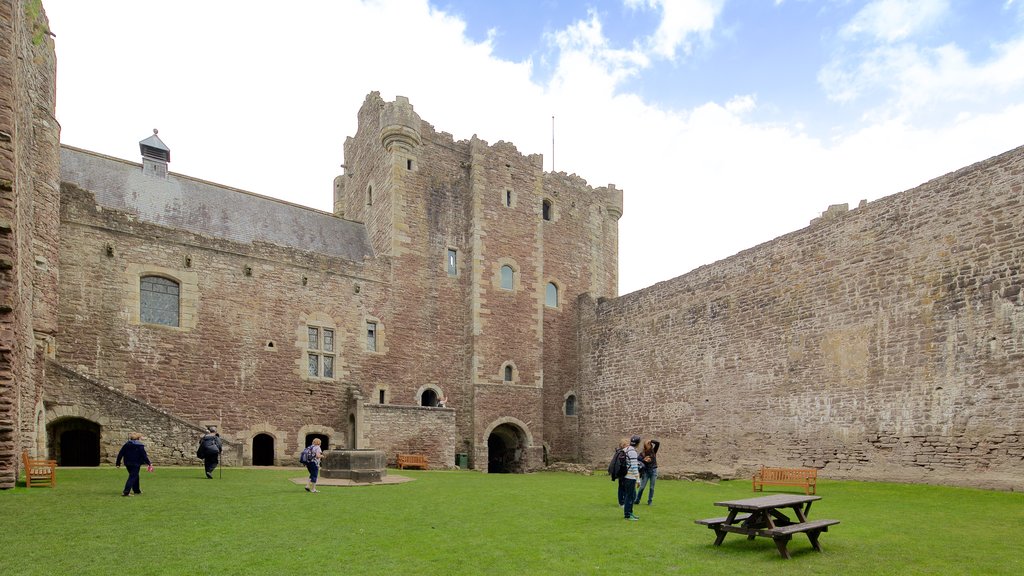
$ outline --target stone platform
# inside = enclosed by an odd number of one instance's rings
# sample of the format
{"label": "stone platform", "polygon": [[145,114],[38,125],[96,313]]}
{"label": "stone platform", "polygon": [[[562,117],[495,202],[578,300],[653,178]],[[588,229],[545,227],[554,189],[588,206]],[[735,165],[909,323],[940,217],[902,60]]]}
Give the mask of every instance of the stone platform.
{"label": "stone platform", "polygon": [[[319,477],[317,485],[318,489],[327,486],[337,486],[341,487],[362,486],[391,485],[405,483],[415,479],[412,478],[394,475],[387,475],[378,481],[372,482],[361,482],[349,479]],[[291,479],[292,482],[298,485],[303,486],[309,481],[309,475]]]}

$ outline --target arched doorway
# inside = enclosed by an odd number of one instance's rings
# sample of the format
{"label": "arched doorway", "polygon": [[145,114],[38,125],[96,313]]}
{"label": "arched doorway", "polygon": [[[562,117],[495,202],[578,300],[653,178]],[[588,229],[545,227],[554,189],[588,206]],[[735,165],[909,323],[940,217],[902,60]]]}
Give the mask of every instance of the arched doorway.
{"label": "arched doorway", "polygon": [[252,444],[252,466],[273,466],[275,463],[275,457],[274,438],[268,434],[261,433],[253,437]]}
{"label": "arched doorway", "polygon": [[421,406],[430,407],[435,407],[438,403],[438,396],[436,391],[432,389],[427,389],[422,392],[421,399]]}
{"label": "arched doorway", "polygon": [[522,459],[527,443],[526,435],[523,430],[514,424],[505,423],[494,428],[488,438],[488,473],[522,473],[524,469]]}
{"label": "arched doorway", "polygon": [[52,422],[48,427],[49,449],[50,454],[57,462],[59,466],[98,466],[100,462],[100,425],[92,421],[81,418],[66,418]]}
{"label": "arched doorway", "polygon": [[316,433],[306,434],[304,446],[310,446],[315,438],[319,438],[321,442],[321,449],[326,452],[329,448],[329,436],[322,434]]}

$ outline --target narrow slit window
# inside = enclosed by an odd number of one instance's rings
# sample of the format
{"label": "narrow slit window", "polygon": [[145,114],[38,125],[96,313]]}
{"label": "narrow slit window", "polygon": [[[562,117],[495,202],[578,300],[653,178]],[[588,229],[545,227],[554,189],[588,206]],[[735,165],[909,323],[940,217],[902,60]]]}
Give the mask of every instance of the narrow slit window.
{"label": "narrow slit window", "polygon": [[366,347],[368,351],[377,351],[377,326],[376,322],[367,322],[366,337]]}
{"label": "narrow slit window", "polygon": [[511,382],[513,378],[513,367],[507,364],[504,368],[504,381]]}
{"label": "narrow slit window", "polygon": [[458,271],[457,266],[457,252],[453,249],[449,249],[447,252],[447,272],[449,276],[456,276]]}
{"label": "narrow slit window", "polygon": [[552,220],[552,204],[550,200],[545,199],[542,204],[542,214],[543,220],[548,221]]}
{"label": "narrow slit window", "polygon": [[505,204],[507,207],[511,207],[512,201],[512,191],[510,190],[506,190],[505,195]]}

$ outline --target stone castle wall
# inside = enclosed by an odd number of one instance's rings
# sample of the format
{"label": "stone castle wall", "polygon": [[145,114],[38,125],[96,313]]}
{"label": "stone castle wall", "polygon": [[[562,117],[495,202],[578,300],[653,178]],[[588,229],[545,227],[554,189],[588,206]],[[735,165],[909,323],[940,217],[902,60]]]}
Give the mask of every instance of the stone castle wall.
{"label": "stone castle wall", "polygon": [[[523,155],[509,142],[490,144],[476,138],[459,142],[420,119],[406,99],[384,102],[377,93],[370,93],[359,112],[359,129],[345,144],[345,173],[335,180],[335,213],[365,223],[376,253],[390,256],[392,282],[387,311],[389,330],[387,362],[365,376],[386,384],[392,403],[414,403],[426,386],[447,397],[474,466],[485,466],[488,430],[506,418],[525,430],[541,452],[543,444],[564,458],[578,458],[574,418],[564,418],[561,405],[576,383],[576,364],[562,354],[575,352],[575,296],[583,292],[614,296],[617,279],[615,256],[616,221],[621,212],[621,194],[613,189],[593,189],[579,177],[543,174],[540,155]],[[516,271],[513,290],[500,289],[500,267],[507,264]],[[559,305],[545,307],[546,283],[559,285]],[[449,249],[457,253],[457,272],[449,275],[446,257]],[[503,366],[514,367],[512,381],[504,381]],[[552,207],[547,221],[541,215],[544,200]]]}
{"label": "stone castle wall", "polygon": [[57,155],[59,127],[53,116],[55,97],[55,55],[46,17],[38,0],[0,0],[0,488],[12,488],[17,480],[20,453],[43,454],[45,447],[37,445],[37,407],[41,405],[44,358],[51,352],[56,326],[58,254],[57,241],[59,198],[57,191]]}
{"label": "stone castle wall", "polygon": [[[275,461],[287,462],[302,449],[306,433],[328,433],[332,444],[343,444],[351,402],[347,382],[360,381],[364,363],[378,355],[365,349],[365,318],[386,299],[384,266],[379,262],[350,260],[261,242],[239,243],[138,221],[137,215],[97,207],[94,194],[66,182],[63,186],[61,316],[62,335],[56,351],[59,364],[194,425],[217,424],[224,439],[245,446],[242,462],[249,463],[251,437],[264,432],[275,439]],[[139,278],[150,273],[176,280],[181,287],[179,328],[139,322]],[[309,378],[305,356],[308,326],[335,329],[335,378]],[[54,405],[88,401],[74,396],[78,389],[54,386],[49,401]],[[275,201],[238,195],[234,203]],[[111,422],[128,415],[108,414]],[[144,428],[141,432],[151,437],[156,432]],[[66,149],[66,154],[89,154]]]}
{"label": "stone castle wall", "polygon": [[602,465],[619,437],[634,432],[663,440],[659,460],[664,473],[745,477],[759,465],[817,467],[825,478],[926,482],[1018,489],[1024,488],[1024,172],[1024,148],[1020,148],[846,213],[834,210],[809,227],[625,297],[605,301],[581,312],[583,407],[581,433],[588,462]]}
{"label": "stone castle wall", "polygon": [[365,405],[364,420],[368,434],[372,439],[371,448],[384,451],[389,466],[395,466],[398,453],[420,454],[426,456],[430,469],[450,469],[456,466],[455,453],[465,453],[464,444],[458,435],[455,423],[455,410],[447,408],[377,404],[369,403]]}

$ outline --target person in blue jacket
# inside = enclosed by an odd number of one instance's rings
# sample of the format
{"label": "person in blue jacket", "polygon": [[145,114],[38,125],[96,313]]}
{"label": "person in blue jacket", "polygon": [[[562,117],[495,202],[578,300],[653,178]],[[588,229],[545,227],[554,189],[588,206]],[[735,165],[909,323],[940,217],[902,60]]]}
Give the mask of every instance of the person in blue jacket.
{"label": "person in blue jacket", "polygon": [[122,495],[126,497],[132,494],[141,494],[139,473],[142,465],[146,465],[151,469],[152,465],[142,442],[142,434],[138,432],[133,432],[129,435],[129,439],[121,448],[117,456],[115,466],[119,468],[123,460],[128,476]]}

